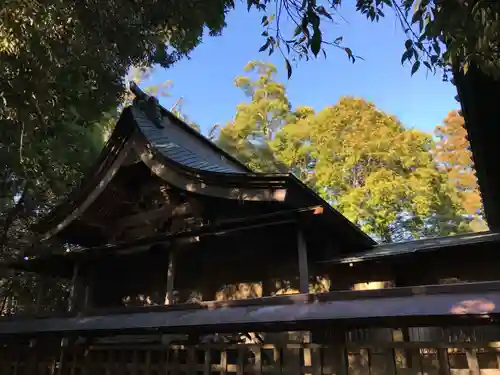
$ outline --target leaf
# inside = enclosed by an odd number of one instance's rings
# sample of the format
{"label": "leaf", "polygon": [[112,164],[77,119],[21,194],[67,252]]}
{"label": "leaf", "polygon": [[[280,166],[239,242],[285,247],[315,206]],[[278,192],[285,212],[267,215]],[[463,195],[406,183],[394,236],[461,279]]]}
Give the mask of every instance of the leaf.
{"label": "leaf", "polygon": [[264,51],[268,48],[270,44],[270,40],[268,39],[264,45],[263,44],[259,50],[259,52],[263,52]]}
{"label": "leaf", "polygon": [[410,59],[412,54],[412,51],[410,50],[406,50],[403,54],[401,60],[401,64],[402,64],[406,63],[404,62]]}
{"label": "leaf", "polygon": [[323,6],[319,6],[318,8],[317,6],[317,11],[319,14],[324,16],[332,20],[332,17],[326,10]]}
{"label": "leaf", "polygon": [[302,27],[299,25],[297,26],[296,27],[294,33],[293,37],[294,36],[295,37],[299,35],[302,31]]}
{"label": "leaf", "polygon": [[292,68],[290,63],[288,59],[285,58],[285,62],[287,71],[287,75],[288,79],[290,79],[292,74]]}
{"label": "leaf", "polygon": [[410,39],[409,39],[405,41],[405,48],[408,50],[412,47],[413,43],[414,42]]}
{"label": "leaf", "polygon": [[350,60],[354,63],[355,62],[355,58],[353,54],[351,49],[347,47],[343,49],[345,50],[345,51],[348,56],[349,60]]}
{"label": "leaf", "polygon": [[441,53],[441,49],[438,41],[435,41],[433,44],[434,51],[439,55]]}
{"label": "leaf", "polygon": [[428,68],[426,69],[432,70],[432,68],[429,62],[425,61],[422,63]]}
{"label": "leaf", "polygon": [[411,71],[411,75],[413,76],[418,70],[420,66],[420,62],[418,59],[413,65]]}
{"label": "leaf", "polygon": [[340,36],[336,38],[333,43],[338,44],[342,42],[343,40],[343,38],[344,37]]}
{"label": "leaf", "polygon": [[321,32],[318,27],[314,32],[312,37],[311,40],[310,48],[312,52],[316,57],[319,52],[320,52],[322,40],[322,36]]}
{"label": "leaf", "polygon": [[268,18],[266,15],[262,17],[261,24],[265,26],[266,25],[269,23]]}
{"label": "leaf", "polygon": [[466,75],[469,69],[469,63],[467,62],[465,62],[462,67],[464,75],[465,73]]}
{"label": "leaf", "polygon": [[411,24],[413,24],[417,22],[421,19],[423,14],[423,10],[419,9],[413,15],[411,22]]}

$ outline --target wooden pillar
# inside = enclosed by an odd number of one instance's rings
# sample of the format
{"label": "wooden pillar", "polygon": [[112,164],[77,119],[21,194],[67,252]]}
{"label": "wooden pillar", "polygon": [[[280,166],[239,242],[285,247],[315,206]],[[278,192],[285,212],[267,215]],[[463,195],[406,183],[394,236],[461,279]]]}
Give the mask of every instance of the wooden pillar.
{"label": "wooden pillar", "polygon": [[167,282],[165,300],[165,305],[173,304],[174,302],[174,290],[175,268],[175,251],[171,247],[169,257],[169,261],[167,275]]}
{"label": "wooden pillar", "polygon": [[84,292],[83,309],[85,311],[92,309],[92,302],[93,296],[92,296],[94,284],[94,271],[89,269],[86,279]]}
{"label": "wooden pillar", "polygon": [[42,278],[39,283],[38,287],[36,300],[35,305],[35,314],[39,314],[41,309],[43,296],[45,292],[45,279],[42,275]]}
{"label": "wooden pillar", "polygon": [[478,362],[477,353],[477,349],[472,349],[468,348],[470,349],[466,349],[466,356],[468,365],[469,373],[472,375],[480,375],[481,373],[480,367]]}
{"label": "wooden pillar", "polygon": [[437,351],[437,355],[439,366],[438,374],[441,375],[450,375],[450,369],[449,362],[448,349],[446,348],[438,348]]}
{"label": "wooden pillar", "polygon": [[309,293],[309,272],[308,265],[307,248],[305,239],[302,231],[299,227],[297,234],[298,257],[299,269],[299,285],[300,285],[299,289],[300,293],[304,293],[305,294]]}
{"label": "wooden pillar", "polygon": [[73,269],[73,274],[70,288],[70,292],[68,302],[68,311],[70,312],[74,311],[75,307],[76,299],[76,284],[78,276],[79,268],[77,263],[75,262]]}

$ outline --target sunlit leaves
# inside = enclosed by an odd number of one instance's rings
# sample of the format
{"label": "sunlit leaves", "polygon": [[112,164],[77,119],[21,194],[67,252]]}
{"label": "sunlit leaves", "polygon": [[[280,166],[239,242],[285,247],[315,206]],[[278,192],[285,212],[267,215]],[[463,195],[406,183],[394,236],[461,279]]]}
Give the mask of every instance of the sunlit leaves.
{"label": "sunlit leaves", "polygon": [[455,198],[452,187],[446,181],[446,175],[439,170],[430,151],[434,145],[430,136],[419,131],[407,129],[395,118],[380,111],[372,104],[362,99],[347,97],[317,113],[310,107],[298,107],[293,111],[287,98],[284,86],[273,79],[277,68],[269,64],[253,62],[246,67],[246,71],[255,71],[259,73],[257,78],[246,76],[237,78],[234,83],[245,92],[250,101],[239,105],[234,119],[220,130],[219,144],[255,170],[268,172],[282,170],[284,166],[321,195],[350,219],[378,239],[388,242],[428,236],[453,234],[467,229],[457,207],[459,203]]}
{"label": "sunlit leaves", "polygon": [[456,198],[464,212],[474,218],[475,229],[479,228],[484,229],[485,225],[483,218],[483,211],[481,199],[476,177],[466,130],[464,126],[464,119],[458,111],[451,111],[444,120],[442,125],[437,126],[435,130],[435,134],[438,139],[433,152],[439,164],[439,168],[447,175],[448,181],[453,188],[456,195]]}
{"label": "sunlit leaves", "polygon": [[[301,164],[302,176],[314,175],[316,189],[346,215],[369,232],[386,241],[400,240],[402,235],[417,237],[426,235],[425,219],[446,210],[442,205],[451,200],[444,199],[448,193],[442,190],[440,184],[435,182],[442,180],[442,176],[436,167],[429,152],[431,140],[428,135],[412,130],[407,130],[394,118],[379,111],[371,104],[361,99],[351,98],[343,98],[337,105],[323,109],[317,114],[286,125],[277,136],[279,142],[275,150],[278,156],[285,159],[289,164]],[[447,209],[450,217],[455,216],[451,202]]]}

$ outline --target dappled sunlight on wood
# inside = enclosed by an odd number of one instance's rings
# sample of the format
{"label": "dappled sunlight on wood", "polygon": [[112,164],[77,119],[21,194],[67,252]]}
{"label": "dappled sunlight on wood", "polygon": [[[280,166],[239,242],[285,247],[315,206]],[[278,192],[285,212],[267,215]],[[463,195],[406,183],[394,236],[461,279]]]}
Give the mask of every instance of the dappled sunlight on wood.
{"label": "dappled sunlight on wood", "polygon": [[357,283],[352,286],[352,290],[372,290],[381,289],[392,288],[393,286],[393,282],[389,281],[373,281],[369,282]]}
{"label": "dappled sunlight on wood", "polygon": [[458,303],[453,306],[449,311],[453,314],[461,315],[470,314],[474,314],[485,315],[491,312],[495,309],[495,305],[493,302],[483,299],[478,299],[476,300],[465,300]]}

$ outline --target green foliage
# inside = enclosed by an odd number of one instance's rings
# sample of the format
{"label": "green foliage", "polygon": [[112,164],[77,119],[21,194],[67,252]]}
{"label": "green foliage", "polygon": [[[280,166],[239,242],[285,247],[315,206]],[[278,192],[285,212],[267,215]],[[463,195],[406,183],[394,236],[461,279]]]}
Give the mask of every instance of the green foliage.
{"label": "green foliage", "polygon": [[167,67],[186,55],[200,43],[205,26],[214,34],[218,34],[225,25],[224,20],[226,11],[234,6],[233,0],[192,2],[188,0],[168,2],[155,0],[130,1],[125,5],[115,1],[110,2],[51,0],[42,2],[21,0],[8,0],[1,3],[0,16],[0,126],[23,128],[28,132],[35,132],[37,137],[43,137],[43,133],[57,127],[56,123],[71,122],[84,127],[99,120],[103,112],[116,107],[122,100],[125,88],[123,79],[131,66],[149,66],[154,63]]}
{"label": "green foliage", "polygon": [[[58,202],[66,196],[80,181],[90,166],[94,163],[103,147],[105,141],[116,124],[117,118],[117,107],[109,109],[99,116],[99,120],[83,124],[76,112],[70,112],[58,121],[53,121],[46,127],[29,127],[22,123],[18,127],[6,121],[0,129],[0,158],[4,162],[0,168],[0,261],[6,261],[18,257],[30,244],[33,235],[30,230],[30,226],[39,216],[44,215]],[[19,309],[30,305],[36,296],[36,289],[39,282],[38,278],[26,275],[16,274],[0,280],[0,304],[5,305],[0,311],[6,313],[10,302],[14,299]],[[68,291],[64,284],[54,283],[45,293],[58,296],[58,300],[48,301],[47,308],[58,308]],[[140,82],[147,81],[150,77],[151,69],[131,69],[130,78]],[[171,82],[149,85],[146,90],[157,95],[169,95],[166,89],[170,87]],[[123,99],[125,104],[130,98],[128,94]]]}
{"label": "green foliage", "polygon": [[274,80],[275,66],[252,61],[245,70],[257,71],[258,78],[238,77],[235,81],[251,100],[238,106],[235,119],[220,130],[219,144],[255,170],[268,172],[288,169],[313,188],[351,220],[376,237],[386,242],[437,235],[445,235],[469,230],[466,218],[461,215],[459,200],[446,176],[438,167],[430,150],[434,147],[432,139],[429,135],[405,127],[395,118],[380,111],[372,104],[362,99],[347,97],[342,98],[337,104],[326,108],[316,114],[312,108],[298,107],[292,111],[284,86]]}
{"label": "green foliage", "polygon": [[[500,40],[500,3],[496,1],[473,0],[469,1],[446,0],[442,1],[422,0],[356,0],[356,10],[367,17],[371,22],[376,22],[383,18],[387,9],[394,12],[408,38],[402,56],[402,63],[408,62],[412,64],[411,73],[416,73],[422,65],[433,71],[437,68],[445,68],[444,76],[446,80],[450,65],[458,65],[466,71],[471,62],[478,65],[488,74],[498,78],[500,63],[500,54],[498,47]],[[262,23],[265,42],[260,51],[267,51],[271,54],[277,50],[284,56],[288,74],[291,75],[292,69],[288,58],[299,59],[318,55],[321,50],[326,57],[326,47],[331,46],[344,50],[350,60],[355,63],[356,58],[350,49],[342,44],[343,39],[341,35],[332,40],[325,40],[323,31],[324,27],[323,22],[331,22],[342,18],[340,11],[341,0],[330,0],[325,4],[321,5],[315,0],[294,1],[248,0],[249,9],[253,7],[261,11],[273,11],[273,16],[263,16]],[[292,35],[283,35],[283,19],[291,19],[296,26]]]}
{"label": "green foliage", "polygon": [[427,218],[445,215],[447,223],[454,208],[446,183],[438,170],[429,152],[432,142],[429,136],[416,130],[406,129],[397,119],[380,111],[372,104],[361,99],[344,97],[335,105],[324,109],[317,114],[284,126],[274,145],[276,156],[301,172],[301,177],[307,175],[314,176],[314,186],[324,198],[335,206],[346,216],[365,230],[386,242],[390,242],[408,237],[417,238],[428,235]]}
{"label": "green foliage", "polygon": [[275,81],[273,78],[276,73],[276,69],[272,64],[260,62],[250,62],[245,68],[246,72],[257,73],[257,78],[242,76],[235,79],[234,84],[243,90],[250,101],[238,105],[234,119],[221,129],[218,141],[219,145],[248,165],[253,169],[260,172],[274,172],[283,167],[274,159],[268,142],[273,139],[276,133],[285,122],[290,115],[290,104],[287,98],[284,85]]}

